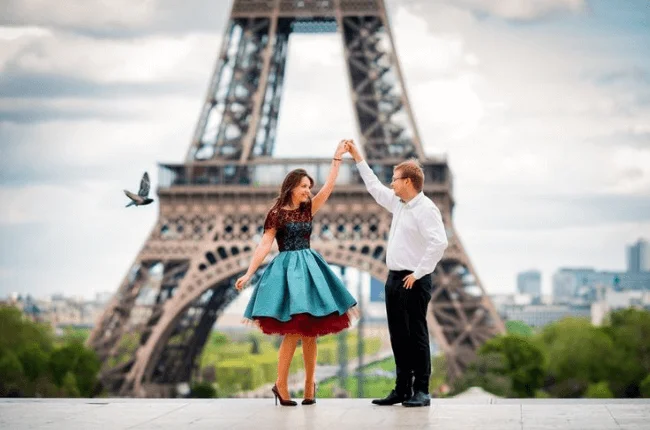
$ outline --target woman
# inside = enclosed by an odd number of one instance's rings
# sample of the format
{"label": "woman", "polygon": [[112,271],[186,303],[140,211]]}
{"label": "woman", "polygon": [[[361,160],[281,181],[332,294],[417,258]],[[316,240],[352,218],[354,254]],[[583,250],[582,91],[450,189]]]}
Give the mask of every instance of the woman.
{"label": "woman", "polygon": [[[315,374],[317,350],[317,336],[341,331],[351,325],[348,313],[357,303],[321,256],[309,247],[313,216],[326,202],[333,190],[347,142],[343,140],[337,147],[327,180],[316,196],[311,199],[311,192],[314,182],[304,169],[293,170],[284,178],[279,196],[266,217],[263,237],[256,249],[246,274],[236,281],[236,287],[239,291],[245,286],[270,251],[274,240],[277,240],[280,253],[270,262],[255,289],[244,314],[247,319],[255,321],[264,333],[284,335],[279,351],[277,382],[272,389],[277,403],[278,397],[282,406],[295,406],[296,402],[289,399],[288,382],[289,369],[298,341],[302,340],[305,374],[304,405],[315,404]],[[351,313],[356,316],[356,307]]]}

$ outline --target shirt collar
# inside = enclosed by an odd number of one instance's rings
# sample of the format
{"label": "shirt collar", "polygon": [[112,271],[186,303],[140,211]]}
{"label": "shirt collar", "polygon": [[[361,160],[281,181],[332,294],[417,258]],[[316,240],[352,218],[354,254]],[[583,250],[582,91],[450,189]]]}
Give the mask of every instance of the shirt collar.
{"label": "shirt collar", "polygon": [[416,196],[407,203],[405,202],[401,199],[400,200],[407,208],[411,208],[415,206],[421,200],[424,195],[424,193],[423,192],[419,192]]}

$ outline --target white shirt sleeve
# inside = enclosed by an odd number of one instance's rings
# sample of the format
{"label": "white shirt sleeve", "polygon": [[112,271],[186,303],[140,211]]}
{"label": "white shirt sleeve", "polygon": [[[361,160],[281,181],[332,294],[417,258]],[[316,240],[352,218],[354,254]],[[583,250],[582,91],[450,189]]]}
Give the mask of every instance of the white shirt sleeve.
{"label": "white shirt sleeve", "polygon": [[421,235],[424,237],[427,244],[426,249],[416,269],[413,273],[414,277],[418,279],[427,274],[433,272],[437,264],[442,258],[444,252],[448,245],[446,234],[440,211],[435,208],[426,208],[418,218],[418,229]]}
{"label": "white shirt sleeve", "polygon": [[368,191],[377,203],[392,213],[394,210],[395,206],[399,201],[399,199],[391,189],[383,185],[364,159],[358,163],[356,165]]}

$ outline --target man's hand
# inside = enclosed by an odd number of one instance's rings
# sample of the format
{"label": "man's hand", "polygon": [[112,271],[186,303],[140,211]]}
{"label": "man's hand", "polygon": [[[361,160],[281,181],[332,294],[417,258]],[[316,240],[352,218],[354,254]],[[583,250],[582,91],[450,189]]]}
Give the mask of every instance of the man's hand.
{"label": "man's hand", "polygon": [[348,142],[347,140],[347,149],[348,151],[357,163],[363,160],[363,157],[360,152],[353,140],[349,140]]}
{"label": "man's hand", "polygon": [[417,279],[415,278],[413,274],[410,274],[403,278],[404,284],[405,285],[403,285],[405,289],[412,289],[413,285]]}

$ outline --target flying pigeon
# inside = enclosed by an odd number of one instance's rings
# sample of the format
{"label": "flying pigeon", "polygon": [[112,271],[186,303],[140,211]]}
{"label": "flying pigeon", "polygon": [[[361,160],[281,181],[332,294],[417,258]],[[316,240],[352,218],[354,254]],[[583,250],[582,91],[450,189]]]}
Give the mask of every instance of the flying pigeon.
{"label": "flying pigeon", "polygon": [[128,207],[134,205],[136,206],[147,205],[153,202],[153,199],[149,198],[148,196],[150,189],[150,182],[149,177],[146,171],[141,179],[140,188],[137,195],[124,189],[124,193],[132,200],[125,206]]}

